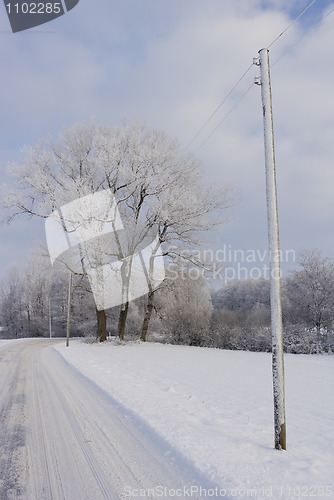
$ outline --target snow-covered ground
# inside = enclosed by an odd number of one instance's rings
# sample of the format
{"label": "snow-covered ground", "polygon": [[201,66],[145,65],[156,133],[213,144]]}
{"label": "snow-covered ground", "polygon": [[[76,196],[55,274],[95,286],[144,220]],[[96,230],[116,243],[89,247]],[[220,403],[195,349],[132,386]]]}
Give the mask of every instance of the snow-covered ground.
{"label": "snow-covered ground", "polygon": [[0,339],[0,349],[9,343],[13,341],[12,340],[2,339]]}
{"label": "snow-covered ground", "polygon": [[75,339],[67,349],[63,343],[54,347],[70,364],[142,419],[160,435],[205,473],[222,490],[203,492],[203,496],[246,498],[274,498],[293,499],[309,497],[334,497],[334,356],[285,355],[287,428],[288,451],[278,451],[273,448],[273,416],[271,358],[270,354],[229,351],[151,343],[106,344],[88,344]]}
{"label": "snow-covered ground", "polygon": [[0,349],[4,348],[7,345],[9,345],[13,343],[25,342],[29,342],[33,339],[29,338],[21,338],[19,339],[0,339]]}

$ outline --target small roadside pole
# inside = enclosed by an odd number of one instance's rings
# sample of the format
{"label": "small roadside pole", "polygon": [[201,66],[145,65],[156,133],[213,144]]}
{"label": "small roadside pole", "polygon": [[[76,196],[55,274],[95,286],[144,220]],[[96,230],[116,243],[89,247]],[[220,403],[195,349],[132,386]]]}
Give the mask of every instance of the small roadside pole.
{"label": "small roadside pole", "polygon": [[51,307],[51,299],[49,299],[49,334],[51,340],[52,337],[52,324]]}
{"label": "small roadside pole", "polygon": [[269,50],[267,48],[259,50],[259,59],[254,59],[254,64],[260,66],[261,74],[260,82],[257,78],[255,82],[261,86],[261,92],[263,108],[265,156],[266,185],[268,229],[270,264],[270,290],[271,312],[272,352],[272,361],[274,405],[275,448],[281,450],[286,450],[285,392],[284,371],[283,336],[280,272],[279,233],[278,220],[276,179],[273,123],[269,57]]}
{"label": "small roadside pole", "polygon": [[70,321],[71,303],[72,283],[72,272],[70,272],[69,282],[68,295],[68,302],[67,321],[67,328],[66,347],[70,346],[69,345],[70,331]]}

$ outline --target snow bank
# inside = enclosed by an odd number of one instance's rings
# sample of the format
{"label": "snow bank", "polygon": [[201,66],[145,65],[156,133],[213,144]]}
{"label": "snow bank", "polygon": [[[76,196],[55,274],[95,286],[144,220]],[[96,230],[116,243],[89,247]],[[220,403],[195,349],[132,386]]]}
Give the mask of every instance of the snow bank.
{"label": "snow bank", "polygon": [[223,488],[221,496],[247,497],[292,499],[310,497],[334,497],[333,471],[334,467],[334,357],[285,355],[286,380],[287,452],[274,450],[272,377],[271,372],[271,358],[270,354],[229,351],[149,343],[113,344],[88,344],[75,340],[67,349],[63,344],[55,347],[68,362],[117,400],[137,414],[212,480]]}

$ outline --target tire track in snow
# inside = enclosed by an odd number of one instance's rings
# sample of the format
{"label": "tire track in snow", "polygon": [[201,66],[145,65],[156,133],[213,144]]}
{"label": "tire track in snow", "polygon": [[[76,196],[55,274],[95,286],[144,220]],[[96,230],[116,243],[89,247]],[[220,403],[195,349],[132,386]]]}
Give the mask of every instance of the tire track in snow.
{"label": "tire track in snow", "polygon": [[0,409],[3,424],[0,433],[1,458],[0,463],[0,498],[6,500],[114,500],[128,498],[130,489],[153,489],[159,486],[173,489],[187,487],[198,482],[197,473],[175,458],[173,451],[159,442],[159,438],[131,415],[69,365],[64,360],[52,347],[56,340],[43,339],[19,343],[1,350],[0,385],[3,389],[0,400]]}
{"label": "tire track in snow", "polygon": [[0,452],[0,498],[5,500],[10,499],[20,500],[24,498],[24,494],[26,477],[26,465],[27,461],[25,444],[26,444],[25,411],[25,370],[21,367],[19,354],[24,351],[23,344],[16,344],[15,349],[9,346],[0,350]]}

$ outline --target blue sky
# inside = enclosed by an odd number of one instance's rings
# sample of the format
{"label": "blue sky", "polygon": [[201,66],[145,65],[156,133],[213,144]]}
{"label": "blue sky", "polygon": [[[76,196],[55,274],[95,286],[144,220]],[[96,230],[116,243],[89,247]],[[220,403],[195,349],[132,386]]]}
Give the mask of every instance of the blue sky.
{"label": "blue sky", "polygon": [[[46,25],[12,35],[3,3],[0,7],[1,88],[0,180],[7,183],[6,163],[20,159],[20,149],[73,124],[88,122],[92,119],[117,126],[124,118],[144,120],[152,127],[164,130],[187,145],[251,63],[259,49],[270,44],[311,1],[299,0],[119,0],[81,1],[70,13]],[[334,13],[323,19],[334,6],[334,1],[317,0],[299,22],[294,24],[270,49],[271,62],[280,61],[272,67],[272,75],[281,247],[299,252],[309,248],[318,248],[334,259],[333,153],[334,143],[334,100],[332,96],[334,79]],[[200,145],[223,118],[240,94],[246,90],[259,73],[255,65],[241,83],[236,94],[232,96],[190,148],[200,159],[209,182],[227,182],[235,188],[241,201],[230,211],[231,221],[208,245],[218,248],[227,245],[234,249],[267,249],[267,239],[264,164],[260,88],[255,86],[200,150]],[[0,276],[12,262],[22,262],[29,249],[44,239],[44,221],[17,220],[10,226],[0,226]],[[306,30],[320,22],[315,30]],[[293,268],[292,261],[284,267]]]}

